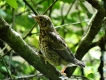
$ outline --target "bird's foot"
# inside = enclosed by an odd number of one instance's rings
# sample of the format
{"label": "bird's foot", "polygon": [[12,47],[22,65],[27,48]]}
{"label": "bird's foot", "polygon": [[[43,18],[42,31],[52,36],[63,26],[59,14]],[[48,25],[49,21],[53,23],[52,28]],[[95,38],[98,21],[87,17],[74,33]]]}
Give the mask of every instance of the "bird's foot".
{"label": "bird's foot", "polygon": [[67,67],[64,67],[61,71],[62,75],[67,76],[67,74],[63,72],[65,71]]}

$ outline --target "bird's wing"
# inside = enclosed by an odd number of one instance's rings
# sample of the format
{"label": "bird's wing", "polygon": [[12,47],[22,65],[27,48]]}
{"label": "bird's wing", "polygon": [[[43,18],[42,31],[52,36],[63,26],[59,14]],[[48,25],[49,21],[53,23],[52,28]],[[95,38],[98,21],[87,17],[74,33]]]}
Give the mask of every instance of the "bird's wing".
{"label": "bird's wing", "polygon": [[48,34],[50,39],[48,42],[48,45],[50,48],[51,49],[57,53],[64,59],[69,62],[73,60],[74,59],[76,58],[74,56],[68,47],[67,46],[67,45],[62,37],[59,37],[61,36],[57,33],[53,32],[49,32]]}

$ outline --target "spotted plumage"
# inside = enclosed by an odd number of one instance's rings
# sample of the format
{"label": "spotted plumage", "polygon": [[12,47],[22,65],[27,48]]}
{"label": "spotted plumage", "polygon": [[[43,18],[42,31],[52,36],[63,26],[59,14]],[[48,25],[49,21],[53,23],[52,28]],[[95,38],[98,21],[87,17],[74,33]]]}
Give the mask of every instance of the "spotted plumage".
{"label": "spotted plumage", "polygon": [[58,33],[55,29],[53,24],[51,20],[48,16],[44,15],[39,15],[34,17],[38,24],[39,24],[40,28],[40,34],[39,38],[40,44],[40,49],[44,56],[47,60],[49,62],[54,65],[59,65],[64,64],[62,65],[67,65],[71,63],[78,65],[81,67],[84,67],[85,66],[84,63],[76,59],[74,55],[73,55],[71,51],[64,40]]}

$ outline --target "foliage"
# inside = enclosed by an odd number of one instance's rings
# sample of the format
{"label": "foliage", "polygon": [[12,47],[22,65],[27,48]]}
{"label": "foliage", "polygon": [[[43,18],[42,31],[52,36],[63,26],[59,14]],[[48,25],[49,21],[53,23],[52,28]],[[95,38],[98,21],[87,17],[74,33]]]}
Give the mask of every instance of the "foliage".
{"label": "foliage", "polygon": [[[55,27],[62,37],[64,37],[68,45],[71,49],[74,54],[83,35],[87,28],[88,22],[94,13],[95,11],[95,9],[89,4],[88,3],[75,0],[58,0],[48,11],[46,14],[47,15],[51,18],[55,26]],[[28,17],[29,14],[33,13],[29,7],[25,4],[23,0],[1,0],[0,3],[0,15],[4,17],[7,22],[11,25],[13,29],[22,35],[23,38],[27,33],[28,33],[35,23],[34,19]],[[20,56],[16,53],[14,51],[10,51],[11,48],[1,41],[0,44],[1,49],[0,50],[0,56],[2,56],[6,53],[8,52],[8,54],[4,57],[0,58],[0,79],[7,79],[12,77],[16,79],[21,76],[28,75],[38,75],[39,76],[34,76],[37,78],[32,77],[30,80],[48,80],[43,76],[44,77],[40,76],[39,75],[39,72],[30,65],[24,60],[20,60]],[[79,68],[77,68],[73,75],[78,75],[82,80],[82,76],[84,76],[89,79],[92,80],[99,80],[99,76],[100,77],[97,69],[98,69],[100,61],[100,48],[98,47],[94,47],[96,48],[92,48],[84,57],[83,60],[86,64],[86,67],[82,70]],[[33,8],[36,11],[40,14],[43,14],[47,9],[54,1],[55,0],[26,0]],[[37,24],[36,26],[32,31],[26,38],[25,40],[29,45],[33,47],[34,50],[39,50],[39,28]],[[105,33],[101,30],[94,40],[95,41],[99,40],[104,34]],[[60,71],[62,68],[61,66],[57,66],[57,67]],[[94,54],[98,57],[96,57],[92,54]],[[74,77],[77,78],[77,77],[78,76]],[[98,50],[99,48],[99,52]],[[89,6],[91,7],[88,7]]]}
{"label": "foliage", "polygon": [[17,0],[6,0],[7,3],[11,6],[16,9],[18,6],[17,2],[15,1]]}

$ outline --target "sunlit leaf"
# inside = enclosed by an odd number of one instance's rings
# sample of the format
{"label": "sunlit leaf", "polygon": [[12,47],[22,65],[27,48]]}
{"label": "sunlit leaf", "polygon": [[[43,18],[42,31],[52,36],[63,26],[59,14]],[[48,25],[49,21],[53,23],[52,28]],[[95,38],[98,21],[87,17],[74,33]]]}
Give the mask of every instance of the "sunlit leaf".
{"label": "sunlit leaf", "polygon": [[86,76],[89,78],[91,79],[89,80],[94,80],[94,75],[95,74],[91,73]]}
{"label": "sunlit leaf", "polygon": [[15,9],[19,6],[18,5],[16,1],[17,0],[6,0],[7,3]]}

